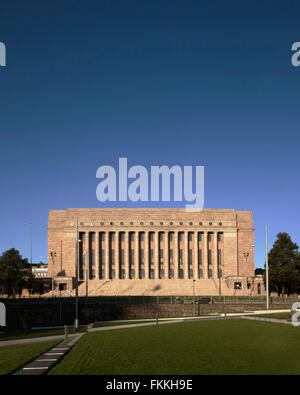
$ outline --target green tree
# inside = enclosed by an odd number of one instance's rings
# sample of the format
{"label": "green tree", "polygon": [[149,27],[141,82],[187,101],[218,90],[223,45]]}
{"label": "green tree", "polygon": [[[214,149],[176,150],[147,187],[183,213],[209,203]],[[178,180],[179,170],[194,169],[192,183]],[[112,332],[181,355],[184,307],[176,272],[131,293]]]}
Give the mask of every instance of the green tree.
{"label": "green tree", "polygon": [[23,289],[31,289],[33,285],[34,280],[30,266],[27,259],[23,259],[18,250],[13,248],[4,252],[0,258],[0,287],[2,290],[2,292],[8,295],[13,295],[14,298],[17,294],[21,295]]}
{"label": "green tree", "polygon": [[283,232],[277,234],[277,238],[272,248],[268,254],[269,272],[269,283],[270,291],[275,291],[278,295],[283,294],[291,295],[289,294],[300,293],[300,254],[298,251],[298,245],[292,241],[289,235]]}

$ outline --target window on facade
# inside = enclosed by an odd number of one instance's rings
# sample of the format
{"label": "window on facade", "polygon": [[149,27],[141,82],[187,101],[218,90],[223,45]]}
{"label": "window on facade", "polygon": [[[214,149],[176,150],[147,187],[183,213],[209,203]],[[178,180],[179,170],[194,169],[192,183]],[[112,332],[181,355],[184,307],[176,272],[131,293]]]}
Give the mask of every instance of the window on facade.
{"label": "window on facade", "polygon": [[199,222],[200,227],[202,225],[204,224],[201,222]]}
{"label": "window on facade", "polygon": [[144,241],[144,233],[140,233],[140,241]]}
{"label": "window on facade", "polygon": [[92,233],[92,241],[95,241],[95,233]]}
{"label": "window on facade", "polygon": [[120,225],[124,225],[124,221],[123,223],[121,220]]}
{"label": "window on facade", "polygon": [[134,250],[131,249],[130,252],[130,263],[133,264],[134,264]]}
{"label": "window on facade", "polygon": [[174,276],[174,271],[175,270],[171,269],[169,271],[169,278],[173,278]]}
{"label": "window on facade", "polygon": [[202,269],[199,269],[198,272],[198,278],[201,278],[203,275]]}
{"label": "window on facade", "polygon": [[170,225],[173,225],[173,222],[170,222]]}
{"label": "window on facade", "polygon": [[183,222],[178,223],[181,225],[183,225]]}
{"label": "window on facade", "polygon": [[212,225],[212,222],[209,222],[209,225]]}
{"label": "window on facade", "polygon": [[173,249],[170,249],[169,252],[169,261],[172,266],[173,263]]}
{"label": "window on facade", "polygon": [[188,272],[189,278],[193,278],[193,270],[191,269],[190,268]]}
{"label": "window on facade", "polygon": [[208,278],[211,278],[212,276],[212,269],[208,269]]}
{"label": "window on facade", "polygon": [[130,241],[134,241],[134,233],[130,233]]}
{"label": "window on facade", "polygon": [[251,287],[251,285],[248,281],[247,286],[248,291]]}
{"label": "window on facade", "polygon": [[198,264],[201,265],[202,263],[202,249],[199,249],[198,252]]}
{"label": "window on facade", "polygon": [[151,221],[150,220],[150,225],[154,225],[155,224]]}
{"label": "window on facade", "polygon": [[150,278],[153,279],[155,278],[155,274],[153,269],[150,269]]}
{"label": "window on facade", "polygon": [[135,277],[135,271],[136,270],[132,269],[130,271],[130,277],[131,279]]}
{"label": "window on facade", "polygon": [[179,241],[182,241],[182,233],[179,233],[178,237],[179,235]]}
{"label": "window on facade", "polygon": [[183,269],[179,269],[179,278],[182,279],[184,278],[184,273]]}
{"label": "window on facade", "polygon": [[144,269],[140,269],[139,273],[140,277],[140,278],[144,278],[145,276],[145,274]]}
{"label": "window on facade", "polygon": [[241,282],[234,282],[234,289],[238,290],[241,289],[242,289],[242,285]]}
{"label": "window on facade", "polygon": [[211,239],[211,233],[208,233],[207,238],[208,236],[208,240],[210,243]]}
{"label": "window on facade", "polygon": [[130,224],[131,225],[135,224],[131,221]]}
{"label": "window on facade", "polygon": [[164,237],[163,233],[159,233],[159,240],[162,241],[163,241],[163,235]]}
{"label": "window on facade", "polygon": [[114,233],[112,233],[110,235],[111,237],[111,241],[114,241]]}
{"label": "window on facade", "polygon": [[159,271],[160,278],[164,278],[164,271],[165,270],[161,269]]}
{"label": "window on facade", "polygon": [[220,269],[218,269],[218,278],[221,278],[222,276],[222,270]]}
{"label": "window on facade", "polygon": [[153,233],[152,231],[149,235],[150,241],[153,241],[153,236],[154,238]]}
{"label": "window on facade", "polygon": [[217,238],[218,241],[221,241],[221,233],[218,233]]}
{"label": "window on facade", "polygon": [[211,265],[212,263],[212,258],[211,249],[208,249],[208,265]]}
{"label": "window on facade", "polygon": [[121,264],[124,264],[124,249],[121,249]]}
{"label": "window on facade", "polygon": [[101,233],[101,241],[105,241],[105,234],[103,233]]}
{"label": "window on facade", "polygon": [[219,226],[222,226],[222,222],[219,222]]}
{"label": "window on facade", "polygon": [[221,265],[221,251],[222,250],[218,249],[218,265]]}
{"label": "window on facade", "polygon": [[140,225],[143,225],[143,222],[140,222]]}
{"label": "window on facade", "polygon": [[95,271],[94,268],[91,272],[91,277],[92,279],[96,277]]}
{"label": "window on facade", "polygon": [[190,233],[188,235],[188,240],[191,241],[192,241],[193,237],[193,235],[194,234]]}
{"label": "window on facade", "polygon": [[179,249],[179,263],[181,266],[182,262],[182,257],[183,253],[182,255],[182,249]]}
{"label": "window on facade", "polygon": [[150,264],[153,264],[153,249],[150,249]]}
{"label": "window on facade", "polygon": [[193,222],[189,222],[189,225],[193,225]]}
{"label": "window on facade", "polygon": [[140,263],[143,264],[144,264],[144,251],[142,248],[140,251]]}
{"label": "window on facade", "polygon": [[120,235],[121,242],[122,241],[124,241],[124,235],[123,231]]}
{"label": "window on facade", "polygon": [[125,279],[125,270],[123,269],[121,269],[120,276],[121,279]]}
{"label": "window on facade", "polygon": [[110,225],[114,225],[114,222],[110,222]]}
{"label": "window on facade", "polygon": [[171,232],[169,235],[169,241],[173,241],[173,235]]}
{"label": "window on facade", "polygon": [[188,262],[191,266],[192,262],[192,251],[190,248],[188,251]]}
{"label": "window on facade", "polygon": [[258,294],[261,294],[261,285],[259,282],[257,286]]}
{"label": "window on facade", "polygon": [[105,252],[103,248],[101,251],[101,263],[104,263],[105,261]]}
{"label": "window on facade", "polygon": [[198,241],[202,241],[202,233],[198,233]]}
{"label": "window on facade", "polygon": [[104,222],[100,222],[100,225],[103,226],[104,224]]}

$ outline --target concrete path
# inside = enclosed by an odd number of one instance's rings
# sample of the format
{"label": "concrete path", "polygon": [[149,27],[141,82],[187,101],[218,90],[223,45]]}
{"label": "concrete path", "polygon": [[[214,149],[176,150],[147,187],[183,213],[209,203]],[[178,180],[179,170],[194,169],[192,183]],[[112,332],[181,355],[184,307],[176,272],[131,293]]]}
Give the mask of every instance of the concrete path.
{"label": "concrete path", "polygon": [[279,319],[263,317],[256,317],[248,316],[244,316],[240,318],[251,320],[262,321],[266,322],[279,323],[292,325],[292,322],[288,320],[284,319]]}
{"label": "concrete path", "polygon": [[[26,344],[40,342],[47,341],[64,339],[64,335],[55,335],[57,336],[53,336],[35,337],[31,338],[17,339],[4,341],[0,341],[0,347],[8,346],[13,345]],[[68,334],[68,338],[71,338],[76,336],[76,334]]]}
{"label": "concrete path", "polygon": [[57,345],[42,355],[37,358],[33,361],[27,364],[21,369],[14,373],[14,375],[43,375],[47,373],[54,366],[68,353],[75,343],[77,341],[86,333],[79,333],[81,334],[76,334],[72,341],[66,345],[60,344]]}

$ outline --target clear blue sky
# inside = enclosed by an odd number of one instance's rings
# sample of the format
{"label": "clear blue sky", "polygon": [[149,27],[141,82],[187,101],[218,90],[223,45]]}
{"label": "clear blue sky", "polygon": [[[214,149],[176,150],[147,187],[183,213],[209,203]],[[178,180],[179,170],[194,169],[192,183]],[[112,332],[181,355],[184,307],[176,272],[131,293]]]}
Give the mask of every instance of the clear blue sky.
{"label": "clear blue sky", "polygon": [[205,208],[230,208],[253,211],[255,228],[256,268],[264,265],[264,225],[269,225],[269,246],[273,244],[278,232],[286,231],[300,245],[299,207],[300,188],[298,175],[300,160],[299,149],[300,137],[299,128],[300,69],[291,65],[291,45],[300,39],[300,1],[239,1],[141,0],[78,1],[31,1],[2,0],[0,7],[0,42],[5,43],[7,51],[7,67],[0,67],[0,130],[1,136],[0,253],[11,247],[18,248],[24,257],[30,257],[29,222],[33,222],[33,261],[46,260],[48,209],[64,209],[70,207],[102,207],[96,196],[96,169],[102,165],[117,165],[118,157],[128,157],[129,165],[205,165]]}

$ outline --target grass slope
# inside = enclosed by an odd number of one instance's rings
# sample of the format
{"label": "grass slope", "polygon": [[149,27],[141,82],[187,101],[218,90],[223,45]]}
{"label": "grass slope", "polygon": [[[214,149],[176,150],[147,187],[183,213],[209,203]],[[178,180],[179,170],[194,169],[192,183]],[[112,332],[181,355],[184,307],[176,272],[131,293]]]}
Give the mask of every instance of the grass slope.
{"label": "grass slope", "polygon": [[50,371],[50,374],[131,374],[135,375],[144,374],[273,374],[300,374],[300,331],[299,327],[257,321],[237,320],[224,320],[220,321],[212,321],[170,324],[155,326],[89,333],[82,337],[60,363]]}

